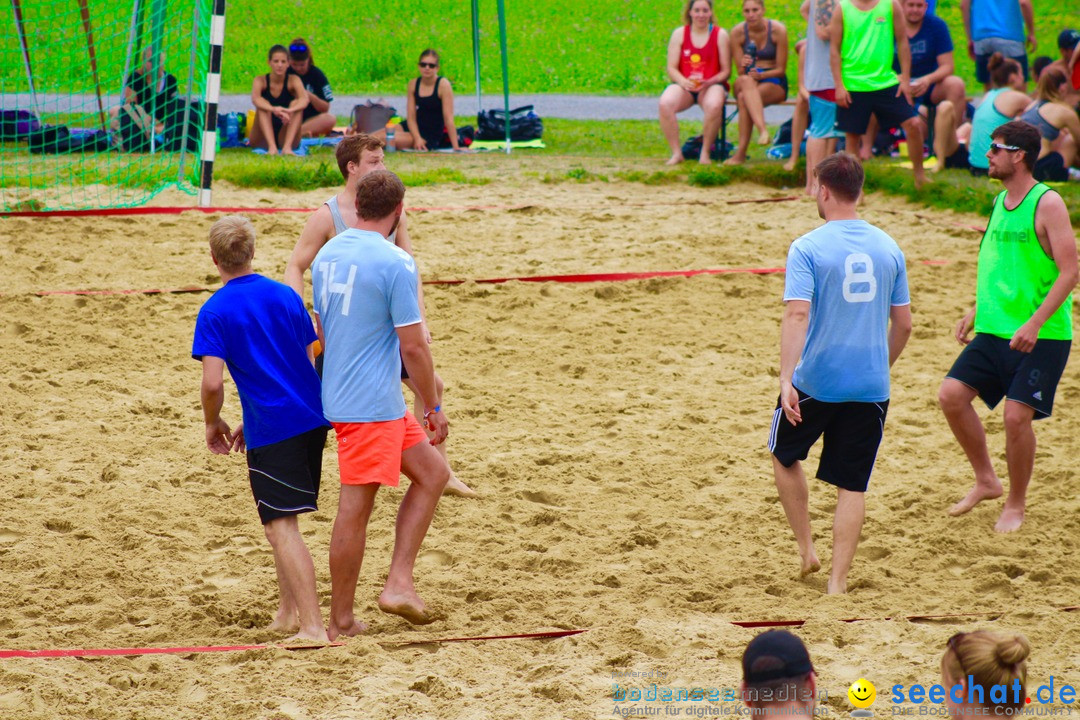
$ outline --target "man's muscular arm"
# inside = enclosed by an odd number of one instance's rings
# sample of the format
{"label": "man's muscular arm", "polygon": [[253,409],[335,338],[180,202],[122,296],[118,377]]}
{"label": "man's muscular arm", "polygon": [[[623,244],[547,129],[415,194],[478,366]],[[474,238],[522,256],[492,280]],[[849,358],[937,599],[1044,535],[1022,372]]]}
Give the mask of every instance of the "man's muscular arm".
{"label": "man's muscular arm", "polygon": [[836,5],[836,0],[814,0],[812,10],[814,30],[819,39],[826,41],[830,41],[830,30],[829,28]]}
{"label": "man's muscular arm", "polygon": [[322,205],[307,221],[299,239],[294,248],[285,269],[284,282],[298,293],[304,299],[304,274],[310,267],[316,255],[330,237],[333,226],[333,221],[329,209],[326,205]]}
{"label": "man's muscular arm", "polygon": [[1076,239],[1072,229],[1067,208],[1060,195],[1050,190],[1040,199],[1036,213],[1035,226],[1037,236],[1044,249],[1049,246],[1048,254],[1052,257],[1059,270],[1059,275],[1039,307],[1030,319],[1016,331],[1010,342],[1010,348],[1024,352],[1032,352],[1042,326],[1062,305],[1076,286],[1079,278]]}

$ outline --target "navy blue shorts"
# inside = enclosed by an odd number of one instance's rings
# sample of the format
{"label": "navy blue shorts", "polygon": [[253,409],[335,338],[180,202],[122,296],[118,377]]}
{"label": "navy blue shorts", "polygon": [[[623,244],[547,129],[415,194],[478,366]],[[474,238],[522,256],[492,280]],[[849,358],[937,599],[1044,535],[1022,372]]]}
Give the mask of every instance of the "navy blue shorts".
{"label": "navy blue shorts", "polygon": [[972,388],[992,410],[1003,397],[1034,408],[1036,420],[1051,416],[1055,391],[1068,359],[1071,347],[1071,340],[1038,340],[1030,354],[1009,348],[1010,339],[979,332],[960,354],[946,376]]}

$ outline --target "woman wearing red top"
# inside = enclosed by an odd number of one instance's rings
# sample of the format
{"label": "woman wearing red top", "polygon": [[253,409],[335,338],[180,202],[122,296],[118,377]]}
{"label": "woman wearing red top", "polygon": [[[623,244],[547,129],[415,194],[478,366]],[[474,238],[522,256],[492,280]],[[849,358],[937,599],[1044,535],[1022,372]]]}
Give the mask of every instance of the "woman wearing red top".
{"label": "woman wearing red top", "polygon": [[681,150],[677,113],[687,109],[697,102],[704,112],[703,144],[699,161],[704,164],[712,162],[709,153],[719,132],[726,95],[726,81],[730,75],[730,54],[728,33],[713,22],[712,0],[689,0],[684,15],[686,25],[672,31],[667,56],[667,72],[673,83],[662,94],[659,104],[659,115],[661,128],[672,152],[668,165],[678,164],[684,160]]}

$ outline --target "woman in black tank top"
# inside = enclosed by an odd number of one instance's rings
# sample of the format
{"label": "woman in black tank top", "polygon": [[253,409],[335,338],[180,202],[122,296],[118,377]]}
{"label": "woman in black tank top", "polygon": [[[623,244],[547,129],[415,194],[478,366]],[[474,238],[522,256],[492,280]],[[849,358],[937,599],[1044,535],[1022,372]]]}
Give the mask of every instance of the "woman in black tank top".
{"label": "woman in black tank top", "polygon": [[408,87],[407,120],[401,124],[399,131],[395,135],[395,146],[399,149],[434,150],[448,147],[460,152],[453,116],[453,91],[449,81],[438,75],[439,57],[435,50],[427,49],[419,56],[420,77],[410,81]]}
{"label": "woman in black tank top", "polygon": [[249,147],[266,149],[269,154],[277,154],[282,147],[281,154],[294,154],[294,149],[299,146],[303,110],[308,104],[307,95],[299,76],[287,73],[289,65],[288,50],[279,44],[270,49],[268,60],[272,72],[254,78],[251,97],[256,109],[255,123],[249,131]]}

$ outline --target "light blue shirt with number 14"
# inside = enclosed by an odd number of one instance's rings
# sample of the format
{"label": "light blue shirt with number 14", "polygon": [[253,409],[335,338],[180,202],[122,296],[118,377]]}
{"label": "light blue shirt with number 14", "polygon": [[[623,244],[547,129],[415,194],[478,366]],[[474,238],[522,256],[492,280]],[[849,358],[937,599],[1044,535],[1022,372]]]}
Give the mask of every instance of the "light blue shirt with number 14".
{"label": "light blue shirt with number 14", "polygon": [[888,326],[891,307],[910,304],[904,255],[894,240],[880,229],[862,220],[842,220],[829,222],[794,241],[789,250],[786,271],[784,301],[801,300],[810,302],[809,327],[801,359],[794,372],[793,383],[797,389],[822,402],[880,402],[889,399]]}

